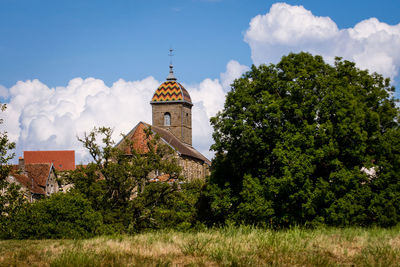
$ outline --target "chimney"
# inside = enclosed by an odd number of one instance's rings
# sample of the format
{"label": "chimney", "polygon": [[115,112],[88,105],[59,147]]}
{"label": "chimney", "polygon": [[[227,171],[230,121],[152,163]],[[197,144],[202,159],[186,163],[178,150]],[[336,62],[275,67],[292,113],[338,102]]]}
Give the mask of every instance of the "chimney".
{"label": "chimney", "polygon": [[25,169],[24,158],[20,157],[19,156],[19,160],[18,165],[19,169],[21,172],[25,172]]}

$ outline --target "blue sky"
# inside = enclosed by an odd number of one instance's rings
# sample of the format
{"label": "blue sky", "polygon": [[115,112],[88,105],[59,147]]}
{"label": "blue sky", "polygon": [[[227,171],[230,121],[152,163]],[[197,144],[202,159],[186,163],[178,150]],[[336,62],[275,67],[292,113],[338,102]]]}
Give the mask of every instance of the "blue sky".
{"label": "blue sky", "polygon": [[275,1],[243,0],[173,0],[169,1],[101,0],[0,0],[0,101],[8,103],[7,111],[0,115],[6,121],[1,127],[7,131],[10,138],[17,143],[16,155],[21,157],[23,150],[43,150],[76,149],[78,163],[88,161],[88,156],[76,138],[96,126],[108,126],[114,129],[116,142],[122,133],[127,133],[140,121],[151,122],[151,110],[149,102],[157,87],[167,77],[169,61],[168,52],[170,47],[174,48],[173,61],[177,78],[188,90],[194,103],[193,112],[193,142],[195,147],[211,159],[214,153],[208,149],[213,141],[209,119],[223,108],[225,95],[230,89],[230,83],[248,70],[251,65],[275,63],[283,56],[291,52],[307,51],[311,53],[323,55],[330,64],[336,55],[356,62],[360,68],[376,71],[392,79],[395,86],[399,87],[400,57],[400,0],[362,1],[356,0],[348,1],[340,0],[332,1],[312,0],[279,2]]}
{"label": "blue sky", "polygon": [[[8,88],[20,80],[38,79],[49,86],[65,85],[73,77],[94,77],[104,80],[108,86],[120,78],[128,80],[141,79],[150,75],[162,81],[168,70],[168,49],[171,45],[176,50],[174,59],[177,75],[189,83],[199,82],[206,78],[216,78],[224,69],[226,64],[230,59],[234,59],[245,65],[252,65],[249,46],[242,39],[252,17],[266,13],[275,1],[216,0],[146,1],[125,0],[103,1],[74,0],[70,1],[38,0],[0,0],[0,84]],[[375,16],[381,21],[392,25],[400,22],[400,4],[399,0],[385,1],[335,1],[285,1],[292,5],[302,5],[316,16],[329,16],[341,28],[353,27],[357,22]]]}

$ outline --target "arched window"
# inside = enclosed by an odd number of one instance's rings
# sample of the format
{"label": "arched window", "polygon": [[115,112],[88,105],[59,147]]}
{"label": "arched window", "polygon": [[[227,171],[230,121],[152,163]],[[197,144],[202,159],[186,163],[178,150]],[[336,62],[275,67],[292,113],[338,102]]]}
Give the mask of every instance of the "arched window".
{"label": "arched window", "polygon": [[169,112],[166,112],[164,115],[164,126],[170,126],[171,124],[171,116]]}

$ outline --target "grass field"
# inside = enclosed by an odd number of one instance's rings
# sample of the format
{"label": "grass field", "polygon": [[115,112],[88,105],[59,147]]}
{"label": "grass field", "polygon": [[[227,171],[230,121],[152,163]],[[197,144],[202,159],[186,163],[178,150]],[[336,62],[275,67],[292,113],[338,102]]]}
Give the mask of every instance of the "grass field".
{"label": "grass field", "polygon": [[185,232],[163,231],[140,234],[133,236],[111,236],[82,240],[8,240],[0,241],[0,266],[269,266],[400,266],[400,227],[389,229],[374,228],[370,229],[360,228],[347,228],[343,229],[331,228],[312,230],[306,230],[297,228],[279,231],[257,229],[250,227],[228,227],[221,229],[212,229],[195,233]]}

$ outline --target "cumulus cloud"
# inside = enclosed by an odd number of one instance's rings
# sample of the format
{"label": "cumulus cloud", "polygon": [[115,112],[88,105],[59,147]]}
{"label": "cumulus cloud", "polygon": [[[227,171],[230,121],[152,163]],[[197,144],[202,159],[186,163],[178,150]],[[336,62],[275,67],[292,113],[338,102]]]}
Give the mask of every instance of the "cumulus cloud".
{"label": "cumulus cloud", "polygon": [[114,139],[118,141],[120,133],[126,133],[140,120],[151,121],[151,108],[149,104],[149,100],[159,84],[152,76],[143,80],[132,82],[121,80],[117,81],[110,87],[106,86],[102,80],[91,78],[84,79],[76,78],[70,81],[67,86],[63,87],[50,88],[38,80],[24,82],[20,81],[10,88],[10,100],[5,116],[6,127],[10,138],[17,143],[17,155],[21,155],[23,150],[44,150],[75,149],[78,161],[87,161],[88,157],[82,146],[77,140],[76,136],[82,136],[85,131],[89,131],[95,126],[108,126],[114,128]]}
{"label": "cumulus cloud", "polygon": [[185,85],[185,87],[190,93],[194,105],[192,109],[193,133],[193,140],[194,146],[206,148],[201,151],[206,156],[211,159],[214,154],[208,150],[213,142],[212,135],[213,130],[210,124],[210,118],[216,115],[218,111],[222,110],[224,105],[226,93],[230,90],[230,84],[236,79],[240,77],[245,72],[249,70],[249,67],[241,64],[234,60],[232,60],[227,63],[225,72],[220,74],[220,79],[204,79],[201,83],[193,85]]}
{"label": "cumulus cloud", "polygon": [[210,159],[213,157],[213,153],[209,149],[212,143],[212,128],[209,121],[211,117],[215,115],[223,106],[225,98],[225,93],[219,79],[210,80],[212,79],[206,79],[199,84],[193,85],[184,85],[187,90],[188,90],[194,105],[192,108],[192,124],[193,134],[192,138],[194,147],[208,148],[201,151],[204,155]]}
{"label": "cumulus cloud", "polygon": [[221,84],[218,79],[210,80],[212,79],[206,79],[199,84],[195,86],[190,86],[188,87],[192,100],[194,104],[199,103],[203,106],[206,112],[207,117],[209,118],[215,115],[223,106],[225,98],[225,93]]}
{"label": "cumulus cloud", "polygon": [[[7,99],[8,97],[8,89],[2,85],[0,83],[0,99]],[[2,100],[1,102],[3,102]]]}
{"label": "cumulus cloud", "polygon": [[361,21],[352,28],[344,29],[339,29],[334,21],[327,17],[316,16],[302,6],[294,6],[284,3],[277,3],[272,5],[268,13],[254,17],[251,21],[248,29],[245,34],[245,41],[250,45],[253,62],[257,65],[264,63],[277,62],[282,56],[291,52],[307,51],[314,54],[320,54],[331,63],[336,55],[356,62],[360,68],[378,72],[388,77],[393,78],[398,74],[400,65],[400,24],[394,25],[389,25],[374,18]]}
{"label": "cumulus cloud", "polygon": [[[76,150],[77,163],[90,161],[89,156],[77,140],[77,136],[83,136],[84,132],[88,132],[95,126],[106,126],[114,129],[114,140],[119,141],[121,133],[127,133],[140,121],[151,123],[151,109],[150,100],[154,92],[161,82],[151,77],[136,81],[119,80],[109,87],[102,80],[91,78],[84,79],[80,78],[73,79],[65,86],[51,88],[38,80],[19,81],[9,89],[5,88],[0,88],[9,99],[8,107],[5,113],[1,114],[5,121],[4,125],[11,140],[17,143],[17,155],[20,156],[24,150],[54,150],[71,149]],[[235,61],[230,61],[227,65],[227,71],[221,74],[221,79],[206,79],[198,84],[186,86],[192,98],[194,105],[192,113],[193,125],[193,145],[206,156],[210,158],[214,155],[208,150],[212,142],[212,128],[209,122],[210,117],[214,116],[223,106],[228,85],[248,68]]]}
{"label": "cumulus cloud", "polygon": [[234,80],[240,77],[246,72],[250,70],[249,66],[242,65],[238,62],[234,60],[230,60],[227,65],[226,68],[226,72],[220,74],[220,79],[225,92],[229,91],[230,87]]}

